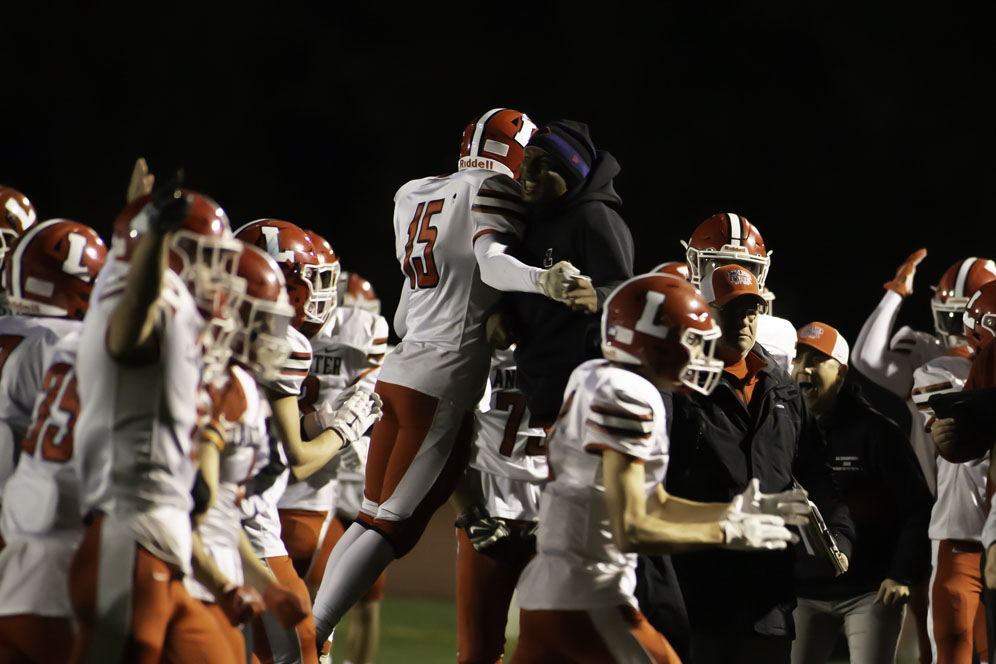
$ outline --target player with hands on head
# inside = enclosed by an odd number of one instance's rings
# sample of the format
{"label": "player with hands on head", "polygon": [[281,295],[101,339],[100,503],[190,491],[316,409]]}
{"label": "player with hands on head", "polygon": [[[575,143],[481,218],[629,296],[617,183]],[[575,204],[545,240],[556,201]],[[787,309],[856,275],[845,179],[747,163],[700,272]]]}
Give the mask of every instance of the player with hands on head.
{"label": "player with hands on head", "polygon": [[636,552],[669,553],[716,546],[739,551],[778,550],[797,540],[780,515],[755,513],[764,508],[792,515],[796,509],[785,506],[804,498],[803,492],[779,497],[759,496],[753,486],[730,502],[703,503],[674,497],[661,484],[668,471],[669,441],[661,392],[682,388],[707,395],[716,385],[723,364],[713,357],[720,334],[699,291],[686,282],[668,275],[651,274],[634,277],[620,285],[606,300],[601,325],[605,359],[587,361],[572,372],[561,411],[547,441],[551,478],[541,498],[537,554],[522,574],[517,589],[520,606],[520,638],[512,664],[559,660],[580,662],[679,661],[667,640],[650,626],[637,609],[634,596]]}
{"label": "player with hands on head", "polygon": [[383,398],[384,417],[372,430],[362,511],[333,549],[314,607],[320,646],[349,608],[363,596],[391,561],[406,554],[417,543],[431,515],[449,498],[470,455],[473,409],[485,390],[491,353],[484,336],[484,316],[497,302],[500,291],[518,291],[564,300],[566,284],[580,276],[569,264],[551,265],[546,269],[528,266],[507,253],[508,245],[522,235],[525,215],[521,186],[515,181],[525,146],[536,126],[524,113],[499,107],[483,114],[464,129],[456,174],[411,180],[395,194],[395,252],[405,279],[393,326],[403,340],[385,359],[375,391]]}
{"label": "player with hands on head", "polygon": [[797,563],[798,606],[793,614],[797,633],[792,645],[793,664],[815,664],[826,661],[842,627],[846,631],[852,662],[894,662],[911,586],[929,575],[930,565],[927,531],[933,499],[904,433],[890,420],[872,408],[856,383],[847,379],[850,346],[834,327],[815,321],[798,330],[798,351],[792,374],[825,437],[827,458],[842,497],[849,505],[856,532],[854,550],[846,574],[832,578],[824,561],[807,556]]}

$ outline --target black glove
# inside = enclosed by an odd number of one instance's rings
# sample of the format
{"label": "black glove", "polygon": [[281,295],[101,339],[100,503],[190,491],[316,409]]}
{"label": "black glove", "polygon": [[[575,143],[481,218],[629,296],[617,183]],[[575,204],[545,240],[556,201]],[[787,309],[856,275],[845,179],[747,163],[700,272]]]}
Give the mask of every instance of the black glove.
{"label": "black glove", "polygon": [[181,168],[176,174],[151,194],[148,202],[132,222],[132,227],[141,233],[148,229],[160,235],[174,231],[189,214],[191,203],[191,197],[184,194],[180,188],[184,177],[184,172]]}
{"label": "black glove", "polygon": [[464,512],[458,517],[454,525],[464,529],[475,550],[482,553],[490,553],[493,548],[510,536],[510,532],[503,519],[489,516],[482,507],[475,505]]}

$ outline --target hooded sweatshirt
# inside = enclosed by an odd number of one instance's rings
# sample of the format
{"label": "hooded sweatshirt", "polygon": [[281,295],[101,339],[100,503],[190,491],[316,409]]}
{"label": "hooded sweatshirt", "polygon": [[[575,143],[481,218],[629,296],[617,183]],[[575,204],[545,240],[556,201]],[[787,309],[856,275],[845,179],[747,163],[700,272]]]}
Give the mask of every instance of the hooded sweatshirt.
{"label": "hooded sweatshirt", "polygon": [[600,315],[605,299],[619,283],[633,276],[634,244],[629,230],[619,213],[623,202],[613,187],[613,178],[621,171],[618,162],[607,152],[599,151],[588,177],[550,204],[532,208],[522,243],[513,254],[526,264],[546,268],[566,259],[592,279],[598,298],[598,311],[593,314],[574,313],[565,305],[537,294],[515,293],[510,297],[517,339],[515,355],[519,385],[526,397],[528,408],[537,422],[551,422],[557,415],[570,374],[581,362],[600,356]]}

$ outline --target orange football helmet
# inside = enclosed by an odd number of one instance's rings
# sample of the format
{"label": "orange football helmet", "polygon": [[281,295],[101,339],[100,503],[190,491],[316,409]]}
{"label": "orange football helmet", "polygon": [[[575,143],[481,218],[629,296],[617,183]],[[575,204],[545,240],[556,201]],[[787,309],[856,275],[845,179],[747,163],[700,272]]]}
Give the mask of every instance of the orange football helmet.
{"label": "orange football helmet", "polygon": [[935,288],[931,303],[936,334],[947,349],[964,343],[964,330],[962,315],[969,301],[969,297],[987,283],[996,279],[996,264],[991,260],[973,257],[969,257],[956,262],[943,275]]}
{"label": "orange football helmet", "polygon": [[726,264],[735,263],[750,270],[756,276],[759,287],[763,288],[770,264],[770,256],[766,249],[760,231],[744,217],[731,213],[721,213],[709,217],[697,227],[689,241],[682,243],[686,250],[686,258],[691,275],[690,281],[696,286],[700,284],[704,276],[715,268]]}
{"label": "orange football helmet", "polygon": [[474,168],[482,168],[496,171],[517,179],[527,143],[537,127],[525,113],[505,108],[495,108],[485,113],[467,125],[463,133],[458,163],[459,170]]}

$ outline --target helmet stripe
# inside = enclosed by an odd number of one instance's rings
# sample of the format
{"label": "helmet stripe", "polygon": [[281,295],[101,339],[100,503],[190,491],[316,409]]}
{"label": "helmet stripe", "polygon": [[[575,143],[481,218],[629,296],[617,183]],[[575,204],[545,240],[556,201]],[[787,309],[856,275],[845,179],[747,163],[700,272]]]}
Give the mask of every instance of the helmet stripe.
{"label": "helmet stripe", "polygon": [[959,268],[955,281],[953,297],[963,298],[972,294],[965,292],[968,277],[971,270],[978,258],[971,257],[964,260]]}
{"label": "helmet stripe", "polygon": [[10,258],[12,262],[11,282],[12,296],[19,299],[23,297],[21,286],[21,270],[20,270],[23,254],[32,240],[41,230],[66,220],[60,219],[52,219],[33,226],[17,241],[16,248],[13,254]]}
{"label": "helmet stripe", "polygon": [[496,108],[487,112],[481,116],[476,125],[472,141],[469,150],[469,156],[480,156],[480,149],[483,136],[484,136],[487,124],[492,117],[498,113],[507,109],[501,108]]}
{"label": "helmet stripe", "polygon": [[741,246],[743,237],[741,218],[737,214],[731,213],[727,213],[727,215],[729,226],[729,233],[730,243],[736,246]]}

